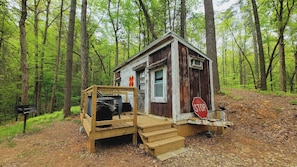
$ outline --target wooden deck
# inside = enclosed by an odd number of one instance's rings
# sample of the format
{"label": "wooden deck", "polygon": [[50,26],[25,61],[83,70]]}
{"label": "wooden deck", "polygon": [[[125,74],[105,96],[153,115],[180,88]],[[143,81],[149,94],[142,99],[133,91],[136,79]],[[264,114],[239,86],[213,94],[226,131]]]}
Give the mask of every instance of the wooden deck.
{"label": "wooden deck", "polygon": [[[89,149],[90,153],[95,153],[95,140],[107,138],[129,134],[133,134],[132,142],[135,146],[137,143],[137,102],[138,92],[137,88],[133,87],[125,87],[107,86],[103,86],[95,85],[90,87],[83,91],[82,90],[81,109],[80,116],[82,124],[84,127],[89,138],[89,145],[90,143]],[[98,91],[102,94],[106,94],[115,95],[113,94],[122,95],[126,95],[126,102],[128,98],[128,93],[133,94],[133,104],[132,106],[133,110],[131,115],[121,116],[121,120],[120,118],[115,116],[112,120],[97,121],[96,118],[97,110],[96,112],[97,105],[97,101]],[[86,113],[91,106],[91,117]],[[92,97],[90,102],[88,97]]]}
{"label": "wooden deck", "polygon": [[[91,153],[95,152],[95,147],[92,142],[98,139],[111,138],[109,137],[121,136],[129,134],[133,134],[137,131],[139,135],[147,152],[156,157],[162,154],[182,148],[184,148],[184,137],[178,136],[177,133],[177,129],[172,127],[172,123],[165,119],[161,119],[146,115],[140,114],[137,115],[137,124],[136,129],[133,125],[133,114],[131,113],[122,114],[120,119],[118,115],[113,116],[113,120],[100,121],[96,121],[96,127],[94,132],[92,134],[91,127],[91,123],[92,119],[89,115],[85,113],[84,119],[81,115],[83,125],[89,137],[90,143],[91,144],[89,148]],[[132,140],[135,144],[138,142]]]}
{"label": "wooden deck", "polygon": [[[145,115],[137,112],[138,97],[138,93],[137,88],[133,87],[93,86],[82,92],[81,109],[80,117],[83,127],[84,127],[89,138],[89,152],[94,154],[95,150],[95,140],[125,135],[132,134],[132,142],[135,146],[137,143],[137,134],[139,134],[144,146],[145,150],[152,155],[157,157],[180,149],[184,149],[184,145],[185,137],[178,135],[178,128],[170,121],[164,118],[158,118],[154,116]],[[98,92],[106,94],[119,95],[124,95],[127,103],[128,98],[128,94],[133,96],[132,112],[121,114],[121,118],[117,115],[113,116],[111,120],[105,120],[97,121],[96,116],[97,96]],[[90,116],[87,112],[89,108],[87,107],[91,107],[91,111]],[[89,96],[92,97],[90,102]]]}

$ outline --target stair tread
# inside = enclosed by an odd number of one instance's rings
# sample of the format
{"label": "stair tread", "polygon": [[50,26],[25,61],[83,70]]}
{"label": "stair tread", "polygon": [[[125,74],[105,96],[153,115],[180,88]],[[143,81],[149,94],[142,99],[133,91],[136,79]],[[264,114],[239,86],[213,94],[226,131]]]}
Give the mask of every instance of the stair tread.
{"label": "stair tread", "polygon": [[184,137],[180,136],[176,136],[174,137],[173,137],[157,141],[149,143],[145,143],[149,146],[148,147],[152,149],[158,146],[159,146],[167,144],[178,141],[186,139]]}
{"label": "stair tread", "polygon": [[177,129],[173,128],[169,128],[171,129],[166,129],[149,132],[143,133],[141,134],[146,138],[153,136],[160,135],[161,134],[173,132],[177,132]]}
{"label": "stair tread", "polygon": [[138,125],[139,127],[144,129],[147,128],[158,126],[169,125],[171,125],[173,123],[166,121],[162,122],[159,122],[152,124]]}

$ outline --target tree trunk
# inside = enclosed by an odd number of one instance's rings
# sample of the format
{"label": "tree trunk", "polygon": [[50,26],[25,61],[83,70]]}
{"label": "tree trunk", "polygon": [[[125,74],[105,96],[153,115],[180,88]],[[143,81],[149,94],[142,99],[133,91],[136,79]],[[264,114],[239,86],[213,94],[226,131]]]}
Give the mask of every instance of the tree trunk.
{"label": "tree trunk", "polygon": [[266,76],[265,73],[265,60],[263,47],[262,38],[260,27],[260,23],[259,21],[257,5],[255,0],[251,0],[253,8],[253,12],[255,24],[256,27],[257,41],[259,51],[260,69],[260,73],[261,77],[260,80],[260,84],[261,90],[267,90]]}
{"label": "tree trunk", "polygon": [[64,104],[64,109],[63,107],[64,113],[64,117],[68,117],[71,113],[70,111],[71,107],[71,98],[72,80],[72,70],[73,54],[74,36],[75,18],[76,4],[76,0],[71,0],[71,5],[69,21],[67,39],[67,53],[66,62],[65,81],[65,85]]}
{"label": "tree trunk", "polygon": [[294,89],[294,82],[295,72],[293,72],[292,77],[290,79],[290,93],[293,93]]}
{"label": "tree trunk", "polygon": [[[289,20],[291,13],[294,8],[295,4],[295,1],[293,0],[290,4],[288,0],[286,2],[286,4],[284,4],[284,0],[278,0],[280,1],[276,2],[277,4],[274,3],[273,2],[277,17],[279,41],[279,52],[280,72],[280,90],[286,92],[286,64],[285,59],[286,61],[285,55],[284,32]],[[288,15],[284,16],[285,12]]]}
{"label": "tree trunk", "polygon": [[35,53],[34,55],[35,67],[34,88],[34,104],[37,105],[37,115],[40,115],[40,110],[38,108],[39,104],[38,89],[40,83],[39,78],[39,44],[38,37],[39,39],[38,33],[39,35],[38,23],[39,19],[38,17],[39,13],[38,9],[39,3],[41,1],[34,0],[34,35],[35,39],[34,43]]}
{"label": "tree trunk", "polygon": [[58,45],[57,54],[55,62],[55,71],[53,84],[52,89],[52,91],[50,103],[50,112],[52,113],[54,111],[55,97],[56,92],[57,84],[59,69],[60,56],[61,52],[60,53],[61,47],[61,41],[62,29],[63,19],[62,21],[63,15],[63,10],[64,0],[61,0],[60,15],[59,27],[58,38]]}
{"label": "tree trunk", "polygon": [[279,0],[279,10],[277,9],[275,10],[279,11],[278,14],[277,18],[278,22],[278,26],[279,26],[278,30],[279,40],[279,53],[280,71],[280,90],[286,92],[286,67],[285,60],[284,43],[284,30],[285,26],[283,26],[283,0]]}
{"label": "tree trunk", "polygon": [[147,26],[148,26],[150,31],[152,35],[155,40],[158,39],[158,38],[154,30],[154,25],[151,21],[150,17],[146,9],[144,4],[143,4],[142,0],[139,0],[139,4],[144,13],[145,19],[146,17]]}
{"label": "tree trunk", "polygon": [[118,2],[117,5],[117,13],[116,22],[114,22],[114,19],[112,15],[111,14],[111,9],[110,4],[111,6],[111,0],[109,0],[108,5],[108,13],[111,20],[111,22],[112,24],[115,37],[116,47],[115,65],[116,66],[118,66],[119,49],[118,35],[119,25],[118,27],[119,10],[120,0],[116,1]]}
{"label": "tree trunk", "polygon": [[286,92],[286,66],[285,59],[284,38],[283,32],[280,32],[283,30],[279,29],[279,35],[280,39],[279,48],[279,55],[280,71],[280,90],[284,92]]}
{"label": "tree trunk", "polygon": [[238,55],[239,53],[239,74],[240,82],[240,86],[244,85],[244,84],[243,77],[244,79],[243,74],[243,61],[244,61],[242,57],[242,54],[241,53],[243,52],[239,51]]}
{"label": "tree trunk", "polygon": [[181,0],[181,15],[180,17],[181,23],[180,27],[181,26],[180,34],[182,38],[186,39],[186,3],[185,1],[187,0]]}
{"label": "tree trunk", "polygon": [[171,16],[171,12],[170,8],[171,10],[170,4],[170,0],[167,0],[167,3],[168,15],[169,29],[170,30],[172,30],[172,22],[171,19],[172,21]]}
{"label": "tree trunk", "polygon": [[[257,88],[257,85],[255,77],[252,66],[252,64],[249,60],[246,54],[245,53],[245,47],[241,47],[237,41],[234,35],[231,30],[231,33],[233,37],[235,44],[238,46],[240,53],[240,60],[239,60],[241,64],[239,68],[240,68],[240,70],[244,69],[243,76],[243,82],[245,86],[247,82],[247,77],[246,66],[244,62],[244,58],[245,59],[250,70],[252,76],[255,89]],[[242,45],[245,45],[246,41],[242,42],[245,43]],[[241,57],[242,55],[243,57],[242,59]]]}
{"label": "tree trunk", "polygon": [[172,24],[172,31],[175,31],[175,22],[177,14],[177,0],[174,0],[174,4],[173,11],[174,9],[173,13]]}
{"label": "tree trunk", "polygon": [[21,53],[20,64],[21,62],[22,80],[22,89],[21,104],[26,105],[24,104],[28,104],[28,92],[29,88],[28,84],[29,74],[27,60],[27,55],[26,36],[26,30],[25,23],[27,15],[27,0],[22,0],[22,4],[21,9],[22,7],[21,13],[21,17],[19,22],[20,34],[20,39]]}
{"label": "tree trunk", "polygon": [[207,54],[213,61],[212,67],[213,69],[213,79],[214,89],[214,93],[218,93],[220,90],[219,78],[218,69],[217,57],[216,42],[215,27],[214,20],[214,16],[213,5],[212,0],[204,0],[205,16],[206,34],[206,42]]}
{"label": "tree trunk", "polygon": [[294,53],[295,65],[295,74],[296,86],[297,84],[297,44],[296,46],[295,50],[296,49]]}
{"label": "tree trunk", "polygon": [[142,26],[141,21],[142,23],[141,16],[141,11],[139,8],[138,15],[138,20],[139,26],[138,39],[139,43],[138,47],[138,51],[142,50],[141,49],[141,38],[142,30]]}
{"label": "tree trunk", "polygon": [[168,10],[169,12],[169,8],[167,6],[167,0],[163,0],[162,2],[163,8],[164,6],[163,11],[163,16],[162,17],[164,18],[163,23],[164,29],[164,33],[168,32],[167,31],[167,16],[169,16],[167,13]]}
{"label": "tree trunk", "polygon": [[[257,84],[257,89],[260,85],[259,84],[259,57],[257,41],[256,28],[254,23],[253,14],[251,10],[249,10],[249,24],[251,28],[252,34],[252,38],[254,54],[254,62],[255,76]],[[249,4],[250,6],[250,3]]]}
{"label": "tree trunk", "polygon": [[47,43],[47,39],[49,24],[49,18],[50,8],[51,0],[47,0],[46,9],[45,28],[44,26],[43,38],[42,45],[43,47],[41,55],[40,67],[39,82],[38,87],[38,91],[37,98],[38,96],[37,110],[38,110],[42,113],[44,112],[41,109],[41,103],[42,85],[44,77],[43,66],[44,68],[44,61],[45,53],[44,48],[46,47]]}
{"label": "tree trunk", "polygon": [[87,88],[88,86],[88,59],[87,42],[87,26],[86,22],[87,6],[87,0],[82,0],[82,5],[81,22],[81,90],[83,90]]}
{"label": "tree trunk", "polygon": [[[223,83],[221,84],[226,85],[226,79],[225,74],[226,76],[225,71],[225,60],[226,56],[225,53],[226,49],[222,49],[222,53],[223,51],[222,56],[222,73],[223,79],[222,77]],[[223,40],[224,42],[224,39]]]}

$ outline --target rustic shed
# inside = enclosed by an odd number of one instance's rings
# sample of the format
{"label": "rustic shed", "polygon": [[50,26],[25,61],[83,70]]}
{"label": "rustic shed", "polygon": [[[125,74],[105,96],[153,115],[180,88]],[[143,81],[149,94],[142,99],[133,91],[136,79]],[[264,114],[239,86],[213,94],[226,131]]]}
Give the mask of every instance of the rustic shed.
{"label": "rustic shed", "polygon": [[214,105],[213,83],[212,66],[212,60],[192,45],[173,32],[168,32],[162,37],[153,42],[144,49],[114,69],[114,84],[120,86],[134,86],[138,88],[138,112],[169,118],[175,123],[195,117],[198,117],[193,113],[192,101],[194,97],[201,97],[206,103],[209,111],[211,114],[215,110]]}
{"label": "rustic shed", "polygon": [[[90,148],[90,152],[95,152],[95,140],[130,134],[133,134],[132,141],[135,145],[137,142],[137,133],[142,140],[145,151],[163,160],[184,151],[185,140],[185,136],[193,135],[200,132],[212,130],[222,134],[225,127],[232,124],[226,121],[224,111],[215,111],[214,104],[212,65],[212,60],[196,48],[174,33],[169,32],[154,42],[119,66],[114,69],[114,86],[103,86],[95,85],[87,89],[82,92],[81,108],[81,121],[89,137]],[[113,115],[109,112],[108,120],[102,118],[104,111],[99,109],[104,105],[112,106],[118,115]],[[202,119],[198,118],[194,113],[197,113]],[[122,112],[131,111],[121,115]],[[124,109],[124,104],[129,110]],[[203,117],[199,114],[206,113]],[[127,107],[130,103],[132,107]],[[124,102],[120,100],[125,98]]]}

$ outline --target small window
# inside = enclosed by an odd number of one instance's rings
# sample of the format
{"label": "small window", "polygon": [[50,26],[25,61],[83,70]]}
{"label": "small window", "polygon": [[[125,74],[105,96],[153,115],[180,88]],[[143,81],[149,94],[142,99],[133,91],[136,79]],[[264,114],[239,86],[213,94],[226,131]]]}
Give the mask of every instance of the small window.
{"label": "small window", "polygon": [[192,60],[192,66],[201,66],[201,61],[193,59]]}
{"label": "small window", "polygon": [[151,95],[152,99],[152,102],[167,102],[167,84],[166,86],[167,80],[167,68],[165,67],[161,68],[159,68],[153,71],[151,71],[151,85],[152,91]]}
{"label": "small window", "polygon": [[189,67],[192,68],[196,69],[203,70],[203,65],[204,59],[196,57],[189,57]]}

